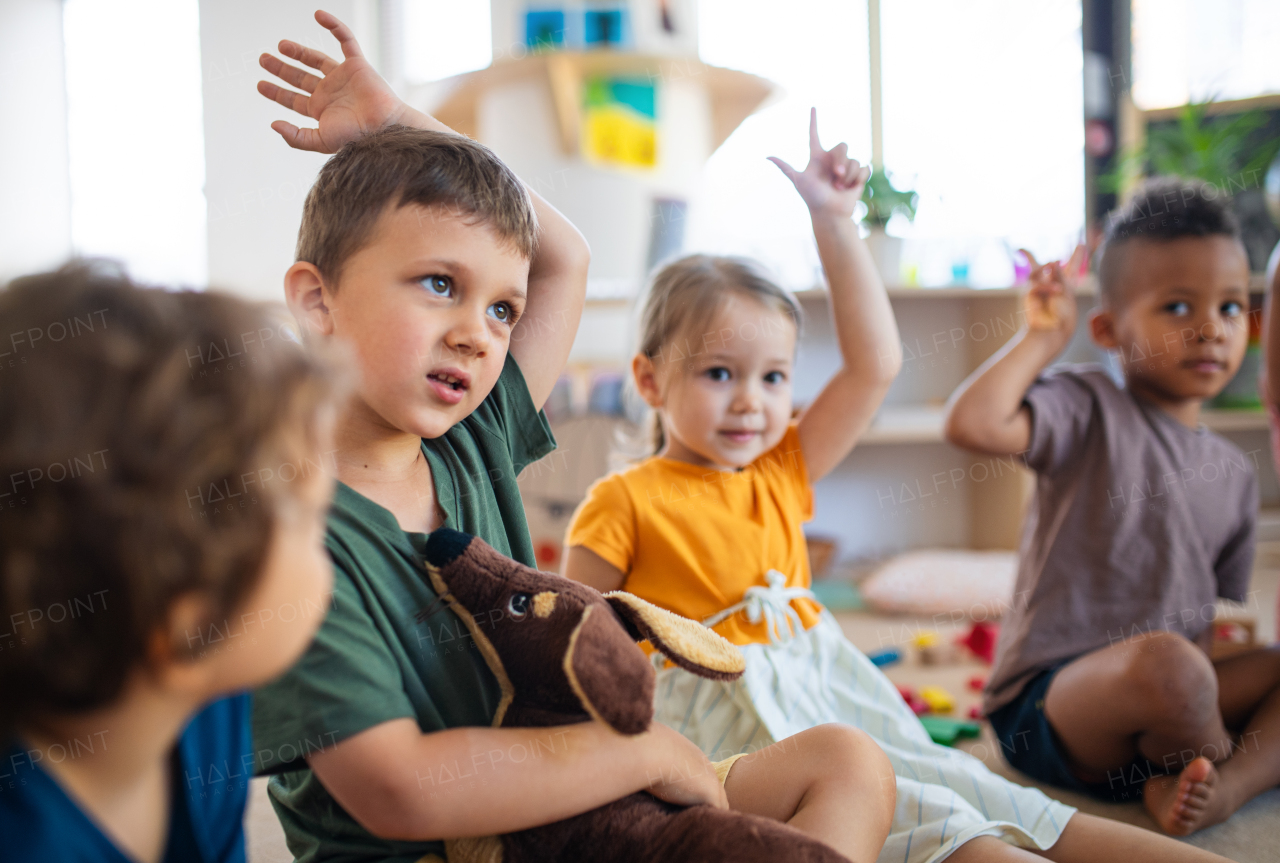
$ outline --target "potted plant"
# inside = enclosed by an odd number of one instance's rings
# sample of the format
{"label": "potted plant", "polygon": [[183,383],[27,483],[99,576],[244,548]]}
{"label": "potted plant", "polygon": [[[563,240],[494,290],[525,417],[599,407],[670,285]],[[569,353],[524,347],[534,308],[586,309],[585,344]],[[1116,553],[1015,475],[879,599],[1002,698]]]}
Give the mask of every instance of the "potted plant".
{"label": "potted plant", "polygon": [[882,169],[875,169],[865,185],[861,200],[867,210],[862,220],[869,230],[867,244],[883,280],[888,285],[897,285],[900,281],[902,238],[886,235],[885,228],[893,215],[900,213],[910,221],[914,221],[919,197],[914,190],[896,188],[888,172]]}
{"label": "potted plant", "polygon": [[1278,236],[1267,218],[1262,178],[1268,166],[1280,151],[1280,141],[1274,116],[1257,109],[1214,117],[1209,114],[1213,100],[1184,105],[1174,120],[1150,124],[1142,145],[1119,156],[1112,171],[1098,177],[1098,188],[1104,192],[1121,193],[1144,175],[1174,175],[1202,180],[1213,185],[1217,192],[1232,199],[1232,206],[1241,222],[1243,237],[1253,270],[1261,271]]}

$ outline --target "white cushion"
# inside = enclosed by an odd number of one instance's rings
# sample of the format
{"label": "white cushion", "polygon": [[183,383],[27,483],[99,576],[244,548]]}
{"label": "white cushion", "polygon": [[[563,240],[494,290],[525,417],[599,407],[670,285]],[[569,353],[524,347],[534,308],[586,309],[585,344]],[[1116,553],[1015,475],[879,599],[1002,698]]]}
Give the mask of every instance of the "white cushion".
{"label": "white cushion", "polygon": [[867,605],[880,612],[924,616],[948,615],[949,619],[958,620],[963,616],[975,621],[999,619],[1012,605],[1017,561],[1016,552],[927,549],[904,553],[885,562],[860,584],[859,588]]}

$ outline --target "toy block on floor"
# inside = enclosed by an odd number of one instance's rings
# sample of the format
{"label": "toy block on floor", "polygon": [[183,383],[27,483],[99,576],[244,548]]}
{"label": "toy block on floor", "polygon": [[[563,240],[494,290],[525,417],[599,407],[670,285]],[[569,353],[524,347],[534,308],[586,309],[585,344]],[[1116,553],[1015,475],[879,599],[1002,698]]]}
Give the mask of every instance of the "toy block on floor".
{"label": "toy block on floor", "polygon": [[932,713],[950,713],[954,708],[954,701],[950,693],[940,686],[927,686],[920,689],[920,697],[929,707]]}
{"label": "toy block on floor", "polygon": [[1212,660],[1222,659],[1257,647],[1256,621],[1248,618],[1220,618],[1212,623],[1213,633],[1210,654]]}
{"label": "toy block on floor", "polygon": [[899,684],[897,688],[900,694],[909,707],[917,716],[921,716],[929,711],[929,705],[910,687]]}
{"label": "toy block on floor", "polygon": [[977,723],[958,720],[947,717],[932,715],[926,715],[918,717],[933,741],[940,744],[951,746],[955,744],[956,740],[963,737],[970,738],[979,736],[981,729]]}
{"label": "toy block on floor", "polygon": [[918,633],[912,640],[912,644],[916,647],[922,649],[932,647],[938,644],[940,640],[937,631],[927,630]]}
{"label": "toy block on floor", "polygon": [[964,646],[985,663],[993,664],[999,627],[990,623],[980,621],[972,624],[969,632],[957,640],[957,644]]}
{"label": "toy block on floor", "polygon": [[878,667],[885,667],[897,663],[901,661],[901,655],[899,651],[895,649],[889,648],[868,655],[869,660]]}

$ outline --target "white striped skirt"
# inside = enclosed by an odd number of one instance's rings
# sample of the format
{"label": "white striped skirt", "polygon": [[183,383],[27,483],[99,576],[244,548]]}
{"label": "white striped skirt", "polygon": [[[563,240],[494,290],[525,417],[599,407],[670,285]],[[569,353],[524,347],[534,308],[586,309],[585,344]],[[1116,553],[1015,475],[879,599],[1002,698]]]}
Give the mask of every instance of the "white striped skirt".
{"label": "white striped skirt", "polygon": [[943,859],[963,843],[978,836],[991,835],[1016,846],[1044,850],[1055,843],[1074,809],[1051,799],[1036,789],[1019,786],[991,772],[980,760],[961,751],[934,743],[887,677],[845,638],[834,618],[825,610],[819,623],[784,645],[745,645],[746,670],[741,680],[731,683],[706,680],[676,667],[663,668],[664,662],[657,653],[656,718],[695,742],[713,761],[756,750],[823,723],[842,722],[858,728],[872,736],[889,757],[897,778],[897,803],[891,833],[878,859],[879,863],[932,863]]}

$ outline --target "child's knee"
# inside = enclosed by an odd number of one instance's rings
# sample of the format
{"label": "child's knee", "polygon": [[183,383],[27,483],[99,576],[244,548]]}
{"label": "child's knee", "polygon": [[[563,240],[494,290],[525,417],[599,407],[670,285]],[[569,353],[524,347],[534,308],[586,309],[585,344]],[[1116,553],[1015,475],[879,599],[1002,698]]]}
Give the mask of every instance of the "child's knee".
{"label": "child's knee", "polygon": [[814,752],[821,767],[822,779],[858,785],[863,792],[871,792],[888,801],[890,811],[896,798],[896,779],[889,758],[871,736],[852,726],[836,722],[816,727],[809,732],[820,745]]}
{"label": "child's knee", "polygon": [[1194,644],[1183,636],[1166,632],[1155,632],[1132,644],[1126,674],[1135,696],[1169,719],[1202,722],[1217,707],[1218,685],[1216,674],[1208,657]]}

